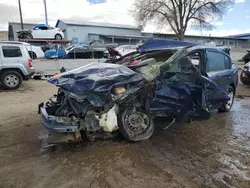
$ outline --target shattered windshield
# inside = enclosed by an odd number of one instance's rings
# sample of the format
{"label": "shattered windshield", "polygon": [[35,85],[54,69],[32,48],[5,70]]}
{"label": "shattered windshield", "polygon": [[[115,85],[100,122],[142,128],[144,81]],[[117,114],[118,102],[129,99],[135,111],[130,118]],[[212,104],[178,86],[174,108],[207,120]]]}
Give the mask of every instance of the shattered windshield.
{"label": "shattered windshield", "polygon": [[147,61],[149,62],[147,66],[144,66],[139,69],[139,71],[142,77],[148,81],[151,81],[155,79],[160,72],[161,71],[167,71],[174,72],[178,71],[179,67],[178,64],[178,60],[185,54],[186,50],[187,49],[170,49],[172,50],[164,51],[163,51],[165,56],[163,57],[168,58],[164,61],[157,61],[158,59],[162,60],[163,59],[159,58],[159,53],[157,58],[157,56],[150,55],[152,56],[147,57]]}
{"label": "shattered windshield", "polygon": [[187,51],[186,48],[182,48],[182,49],[175,50],[177,51],[167,60],[160,65],[160,69],[163,70],[167,71],[173,67],[178,61],[178,59],[184,55],[185,54],[186,54],[185,52]]}

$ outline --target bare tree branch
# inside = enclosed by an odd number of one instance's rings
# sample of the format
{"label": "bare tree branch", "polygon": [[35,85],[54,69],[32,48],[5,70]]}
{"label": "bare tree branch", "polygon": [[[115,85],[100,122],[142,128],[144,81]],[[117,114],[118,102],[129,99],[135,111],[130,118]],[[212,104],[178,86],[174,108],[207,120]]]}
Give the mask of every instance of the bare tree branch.
{"label": "bare tree branch", "polygon": [[213,20],[210,18],[220,18],[225,12],[233,3],[233,0],[137,0],[134,4],[133,13],[135,18],[137,22],[143,26],[145,26],[149,21],[153,21],[157,24],[162,25],[169,25],[175,33],[179,40],[183,40],[187,27],[192,26],[208,29],[210,29],[214,26],[211,24]]}

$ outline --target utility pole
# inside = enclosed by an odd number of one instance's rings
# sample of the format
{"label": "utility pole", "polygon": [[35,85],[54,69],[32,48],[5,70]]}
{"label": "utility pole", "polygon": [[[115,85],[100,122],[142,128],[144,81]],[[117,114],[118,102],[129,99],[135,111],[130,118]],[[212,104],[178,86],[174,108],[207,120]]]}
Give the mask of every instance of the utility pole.
{"label": "utility pole", "polygon": [[45,13],[45,17],[46,25],[48,25],[48,21],[47,10],[46,0],[44,0],[44,5]]}
{"label": "utility pole", "polygon": [[21,8],[21,4],[20,0],[18,0],[19,7],[20,19],[21,23],[21,27],[22,31],[24,28],[23,23],[22,12]]}

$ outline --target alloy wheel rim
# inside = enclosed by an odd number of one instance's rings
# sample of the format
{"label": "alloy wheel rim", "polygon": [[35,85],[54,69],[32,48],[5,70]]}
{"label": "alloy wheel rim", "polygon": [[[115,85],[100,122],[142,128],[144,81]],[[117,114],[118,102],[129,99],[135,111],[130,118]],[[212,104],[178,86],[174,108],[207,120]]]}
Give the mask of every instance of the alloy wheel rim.
{"label": "alloy wheel rim", "polygon": [[147,115],[143,113],[139,112],[132,112],[134,113],[128,114],[126,115],[125,119],[125,123],[127,126],[130,132],[137,133],[144,132],[142,131],[146,130],[149,125],[149,119]]}
{"label": "alloy wheel rim", "polygon": [[7,85],[9,87],[16,87],[19,83],[19,78],[15,75],[11,75],[13,74],[6,76],[4,80],[5,85]]}
{"label": "alloy wheel rim", "polygon": [[226,104],[226,106],[228,109],[232,106],[233,100],[233,91],[229,91],[228,95],[230,99]]}

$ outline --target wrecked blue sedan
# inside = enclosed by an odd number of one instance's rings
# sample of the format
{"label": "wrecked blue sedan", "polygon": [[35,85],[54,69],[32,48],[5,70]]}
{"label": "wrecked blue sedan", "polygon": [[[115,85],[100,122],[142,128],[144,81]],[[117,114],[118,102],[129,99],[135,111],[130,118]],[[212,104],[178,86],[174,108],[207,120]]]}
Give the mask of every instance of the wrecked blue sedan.
{"label": "wrecked blue sedan", "polygon": [[[209,119],[212,111],[217,110],[224,112],[230,111],[233,103],[235,91],[238,83],[237,71],[236,67],[232,64],[229,54],[215,48],[209,48],[198,46],[189,47],[190,44],[186,45],[182,43],[178,46],[156,48],[158,45],[151,46],[147,43],[142,47],[138,51],[120,59],[114,63],[93,63],[52,77],[49,82],[59,87],[57,95],[51,98],[49,102],[39,104],[39,111],[41,117],[41,121],[44,126],[49,132],[49,137],[48,142],[52,143],[76,141],[87,139],[111,137],[119,133],[127,139],[131,141],[139,141],[147,139],[152,136],[154,129],[154,123],[153,118],[157,116],[169,117],[173,121],[165,127],[167,128],[175,123],[180,123],[188,121],[203,120]],[[149,45],[148,49],[145,45]]]}

